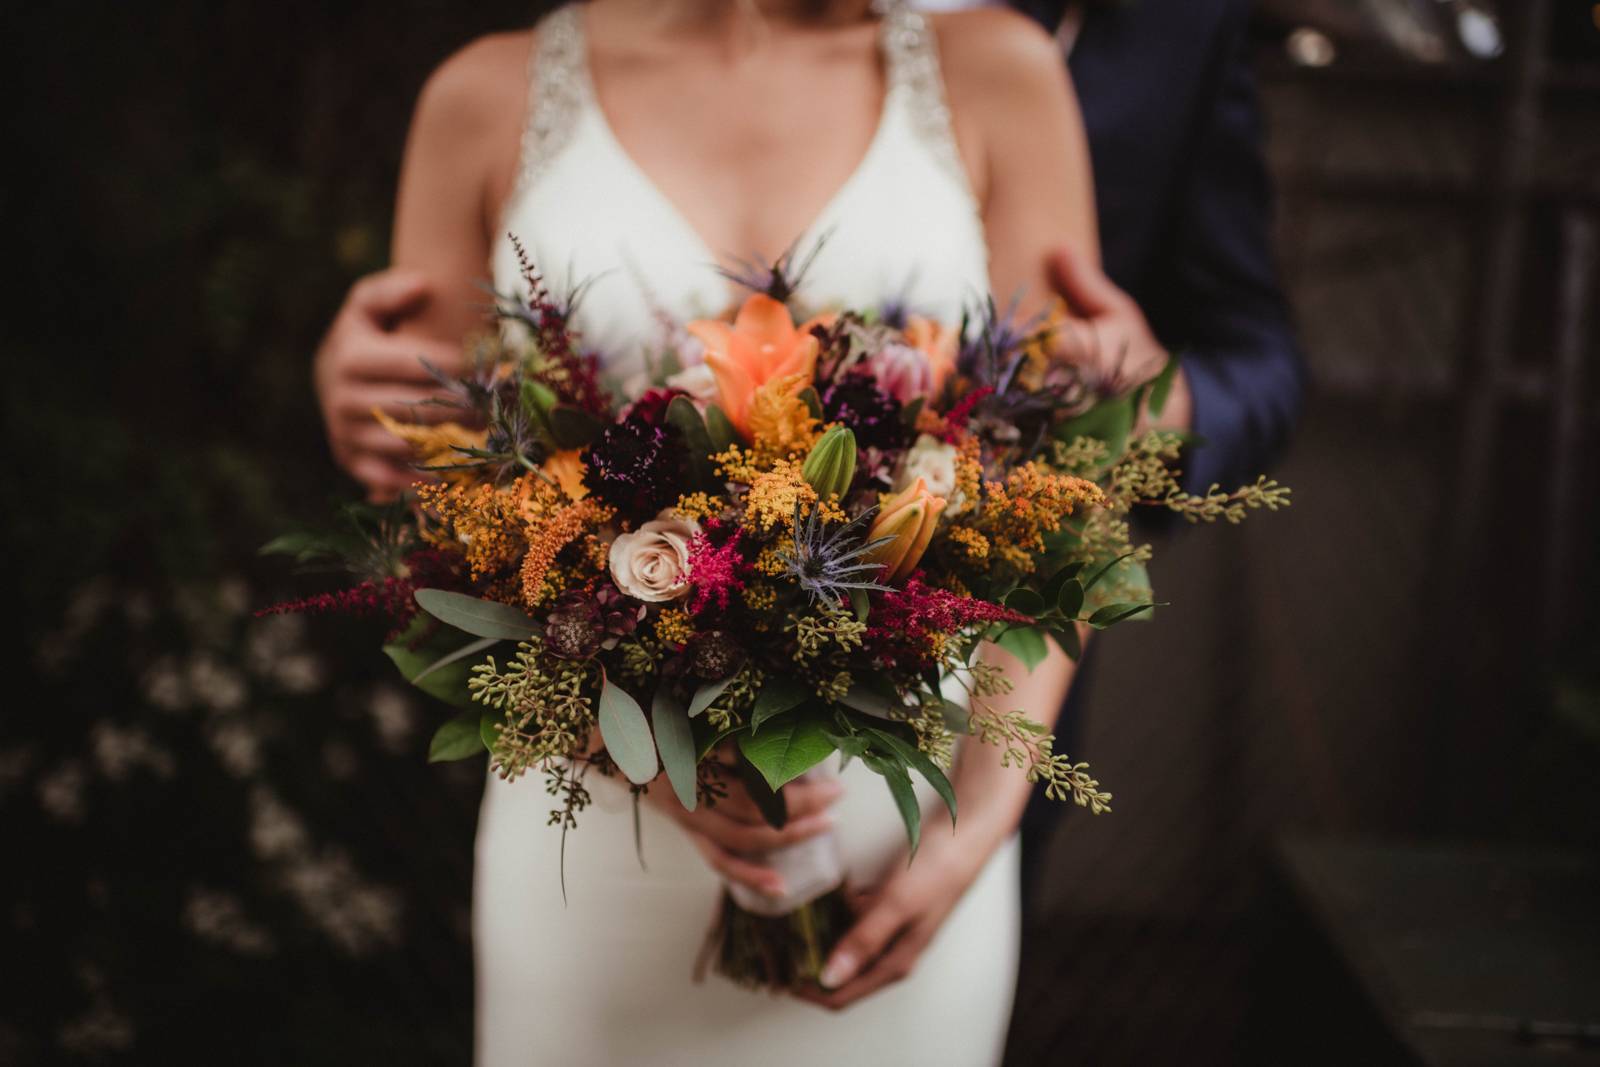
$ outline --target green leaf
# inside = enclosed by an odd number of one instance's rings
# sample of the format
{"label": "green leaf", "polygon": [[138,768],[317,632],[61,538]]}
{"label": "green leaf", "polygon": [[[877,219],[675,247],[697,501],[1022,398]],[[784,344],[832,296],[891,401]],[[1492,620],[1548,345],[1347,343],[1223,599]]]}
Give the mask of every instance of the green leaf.
{"label": "green leaf", "polygon": [[660,768],[648,720],[636,700],[620,687],[610,682],[602,667],[602,689],[599,703],[598,720],[602,739],[611,758],[628,779],[635,784],[647,784],[657,775]]}
{"label": "green leaf", "polygon": [[1056,603],[1059,611],[1066,619],[1075,619],[1082,607],[1085,591],[1082,585],[1075,580],[1070,580],[1063,583],[1056,598]]}
{"label": "green leaf", "polygon": [[853,611],[858,622],[865,622],[870,614],[870,598],[867,589],[853,588],[848,591]]}
{"label": "green leaf", "polygon": [[1130,551],[1105,564],[1100,568],[1083,584],[1086,591],[1091,590],[1117,566],[1134,555],[1134,552]]}
{"label": "green leaf", "polygon": [[903,407],[901,414],[902,425],[909,429],[915,428],[918,418],[926,402],[926,397],[919,396],[914,398]]}
{"label": "green leaf", "polygon": [[1073,661],[1077,661],[1082,654],[1082,643],[1076,626],[1070,625],[1062,629],[1050,631],[1050,636],[1055,642]]}
{"label": "green leaf", "polygon": [[492,754],[500,738],[501,724],[505,719],[500,712],[493,710],[483,710],[479,720],[479,734],[484,747]]}
{"label": "green leaf", "polygon": [[1083,606],[1091,613],[1112,603],[1135,603],[1153,600],[1154,596],[1146,566],[1133,558],[1127,557],[1113,564],[1086,598]]}
{"label": "green leaf", "polygon": [[892,759],[873,754],[863,756],[863,763],[870,769],[883,776],[906,827],[910,848],[910,856],[914,857],[920,843],[921,816],[920,807],[908,773],[904,765]]}
{"label": "green leaf", "polygon": [[787,811],[785,798],[781,792],[772,788],[757,768],[746,758],[741,757],[735,765],[747,792],[767,823],[775,829],[782,829],[787,821]]}
{"label": "green leaf", "polygon": [[916,770],[927,780],[947,806],[954,828],[956,817],[956,795],[951,783],[941,768],[914,744],[886,731],[869,727],[867,732],[877,740],[891,749],[903,763]]}
{"label": "green leaf", "polygon": [[499,638],[485,637],[463,646],[439,658],[409,680],[413,685],[417,684],[438,670],[450,664],[492,647],[500,642]]}
{"label": "green leaf", "polygon": [[436,730],[430,743],[428,758],[429,762],[439,762],[454,761],[469,758],[484,751],[484,747],[479,730],[480,711],[468,710],[447,721]]}
{"label": "green leaf", "polygon": [[1152,418],[1157,418],[1162,414],[1169,396],[1180,362],[1179,357],[1174,354],[1169,356],[1161,372],[1147,384],[1148,392],[1147,408]]}
{"label": "green leaf", "polygon": [[841,754],[853,757],[863,757],[869,749],[869,743],[866,738],[860,736],[840,735],[829,732],[827,736],[829,740]]}
{"label": "green leaf", "polygon": [[1023,587],[1012,590],[1006,597],[1004,601],[1004,606],[1020,613],[1035,617],[1043,613],[1046,609],[1045,601],[1037,591]]}
{"label": "green leaf", "polygon": [[525,412],[529,415],[538,418],[541,423],[548,423],[548,413],[557,405],[558,396],[545,384],[532,378],[523,380],[521,398]]}
{"label": "green leaf", "polygon": [[448,625],[478,637],[515,640],[525,639],[533,633],[536,624],[526,614],[511,606],[458,593],[436,589],[418,589],[415,594],[416,601],[423,610]]}
{"label": "green leaf", "polygon": [[810,416],[820,422],[824,417],[824,413],[820,399],[815,388],[808,386],[798,394],[798,398],[806,405]]}
{"label": "green leaf", "polygon": [[702,416],[691,400],[684,396],[675,396],[667,407],[666,421],[682,435],[690,460],[695,483],[703,490],[710,492],[718,488],[715,473],[715,466],[710,458],[713,448]]}
{"label": "green leaf", "polygon": [[1048,651],[1045,638],[1036,627],[1017,627],[1006,631],[996,640],[996,644],[1018,658],[1030,672],[1036,666],[1046,658]]}
{"label": "green leaf", "polygon": [[688,709],[688,714],[691,718],[696,717],[702,713],[731,685],[738,673],[716,682],[709,682],[702,685],[696,690],[691,699]]}
{"label": "green leaf", "polygon": [[727,728],[720,731],[714,731],[707,728],[701,731],[705,735],[705,739],[698,745],[697,754],[697,761],[704,761],[712,752],[715,748],[730,738],[742,733],[747,732],[747,728],[741,725]]}
{"label": "green leaf", "polygon": [[425,674],[439,659],[453,651],[459,638],[458,631],[438,624],[429,616],[419,613],[402,633],[382,648],[395,665],[402,677],[430,696],[459,709],[476,708],[467,686],[470,664],[463,658]]}
{"label": "green leaf", "polygon": [[600,420],[588,412],[570,405],[557,405],[550,409],[549,421],[556,444],[565,449],[578,448],[589,444],[599,436],[604,427]]}
{"label": "green leaf", "polygon": [[668,779],[681,805],[688,811],[695,810],[697,799],[697,756],[690,719],[683,705],[664,686],[656,691],[653,701],[652,716],[655,738]]}
{"label": "green leaf", "polygon": [[725,451],[733,445],[739,442],[739,435],[726,415],[719,406],[712,404],[706,408],[704,419],[712,450],[717,453]]}
{"label": "green leaf", "polygon": [[1152,609],[1156,605],[1151,603],[1135,604],[1119,603],[1105,606],[1095,612],[1088,620],[1089,626],[1101,630],[1138,614]]}
{"label": "green leaf", "polygon": [[741,752],[760,773],[770,788],[775,791],[820,763],[835,751],[825,726],[816,716],[789,716],[771,723],[758,735],[753,733],[739,735],[738,744]]}
{"label": "green leaf", "polygon": [[891,699],[861,683],[853,684],[845,695],[839,698],[838,702],[852,709],[874,717],[893,719],[904,707],[903,702],[897,699]]}
{"label": "green leaf", "polygon": [[940,704],[941,717],[946,725],[953,733],[961,735],[969,735],[971,731],[971,714],[968,708],[957,702],[943,697]]}
{"label": "green leaf", "polygon": [[752,732],[759,730],[762,724],[775,716],[791,710],[806,701],[811,695],[811,689],[798,679],[791,676],[777,676],[769,679],[758,694],[751,714],[750,725]]}

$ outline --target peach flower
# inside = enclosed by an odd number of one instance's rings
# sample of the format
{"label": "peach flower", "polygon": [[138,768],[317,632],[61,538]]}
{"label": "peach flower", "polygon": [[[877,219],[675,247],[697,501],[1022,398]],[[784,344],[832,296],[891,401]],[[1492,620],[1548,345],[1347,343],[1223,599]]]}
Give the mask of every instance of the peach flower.
{"label": "peach flower", "polygon": [[749,418],[752,399],[758,388],[771,380],[800,374],[802,383],[811,382],[820,345],[810,331],[813,321],[797,329],[785,304],[764,294],[755,294],[746,299],[731,325],[717,320],[698,320],[687,325],[687,331],[705,345],[705,362],[714,375],[725,415],[744,438],[750,438]]}

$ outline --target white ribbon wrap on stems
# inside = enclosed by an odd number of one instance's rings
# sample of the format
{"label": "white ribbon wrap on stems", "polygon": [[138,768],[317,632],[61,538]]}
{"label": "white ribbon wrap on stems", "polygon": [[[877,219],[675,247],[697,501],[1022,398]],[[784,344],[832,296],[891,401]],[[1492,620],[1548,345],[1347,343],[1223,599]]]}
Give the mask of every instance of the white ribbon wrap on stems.
{"label": "white ribbon wrap on stems", "polygon": [[[727,882],[727,887],[736,904],[746,912],[767,917],[779,917],[793,912],[841,886],[844,881],[844,869],[838,839],[830,830],[794,844],[749,858],[775,870],[783,880],[786,892],[780,897],[768,896],[739,883]],[[810,781],[835,776],[835,770],[818,767],[797,779]]]}

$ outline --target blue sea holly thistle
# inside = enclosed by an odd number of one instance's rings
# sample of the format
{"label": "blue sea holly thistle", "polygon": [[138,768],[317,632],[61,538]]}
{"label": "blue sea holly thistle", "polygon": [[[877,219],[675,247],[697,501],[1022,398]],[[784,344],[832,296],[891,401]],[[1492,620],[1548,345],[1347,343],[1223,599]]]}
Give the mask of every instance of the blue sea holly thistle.
{"label": "blue sea holly thistle", "polygon": [[875,579],[882,568],[881,563],[865,561],[866,554],[884,546],[888,539],[866,540],[867,531],[878,510],[875,506],[849,522],[830,528],[815,508],[805,512],[797,505],[795,517],[792,550],[782,555],[786,574],[815,602],[836,602],[848,596],[851,590],[872,590],[882,587]]}

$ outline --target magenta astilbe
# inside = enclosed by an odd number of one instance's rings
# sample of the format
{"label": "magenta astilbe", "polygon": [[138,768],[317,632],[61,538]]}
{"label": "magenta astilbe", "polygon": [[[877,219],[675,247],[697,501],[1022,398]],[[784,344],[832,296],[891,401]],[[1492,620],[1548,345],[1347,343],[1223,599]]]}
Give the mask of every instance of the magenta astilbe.
{"label": "magenta astilbe", "polygon": [[[746,565],[740,546],[740,532],[736,529],[733,536],[720,546],[714,546],[707,532],[700,534],[691,543],[689,555],[689,581],[694,590],[694,596],[689,605],[689,613],[697,615],[706,609],[714,599],[719,610],[727,610],[732,593],[745,589],[741,575]],[[720,525],[716,520],[709,520],[713,530]]]}
{"label": "magenta astilbe", "polygon": [[936,637],[956,633],[970,626],[1003,622],[1032,623],[1030,617],[1000,605],[926,585],[919,571],[900,589],[888,589],[873,601],[866,638],[868,644],[881,658],[892,663],[919,668],[931,666],[936,662]]}
{"label": "magenta astilbe", "polygon": [[408,623],[418,610],[414,597],[417,588],[454,587],[458,582],[451,558],[435,549],[424,549],[405,558],[406,576],[392,576],[364,581],[351,588],[278,603],[255,612],[256,617],[289,614],[338,614],[365,617],[381,615],[398,625]]}
{"label": "magenta astilbe", "polygon": [[966,393],[951,409],[945,416],[945,429],[938,435],[947,444],[957,443],[965,429],[965,424],[976,405],[985,398],[994,393],[994,388],[987,386],[979,386]]}

